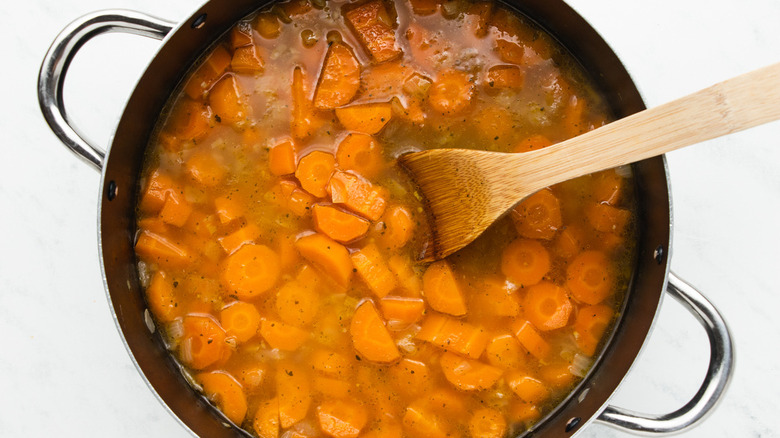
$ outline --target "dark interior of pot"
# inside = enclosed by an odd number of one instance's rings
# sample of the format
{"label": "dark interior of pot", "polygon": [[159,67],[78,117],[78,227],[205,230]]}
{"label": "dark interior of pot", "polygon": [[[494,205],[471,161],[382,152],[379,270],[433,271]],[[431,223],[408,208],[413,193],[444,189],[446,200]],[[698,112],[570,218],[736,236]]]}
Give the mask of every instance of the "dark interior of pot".
{"label": "dark interior of pot", "polygon": [[[168,98],[188,68],[209,45],[239,19],[262,6],[250,0],[226,1],[214,0],[205,5],[170,35],[142,77],[128,103],[109,151],[102,186],[100,236],[105,279],[117,322],[139,369],[162,400],[192,431],[201,436],[217,437],[243,435],[242,431],[234,428],[194,390],[189,386],[177,364],[168,353],[148,314],[139,282],[133,248],[137,183],[150,134]],[[670,234],[670,210],[665,164],[661,157],[633,165],[640,210],[640,231],[635,271],[630,292],[618,324],[607,347],[588,375],[570,396],[526,434],[534,436],[570,436],[598,414],[630,368],[644,342],[659,306],[666,279]],[[605,97],[616,117],[623,117],[643,109],[644,105],[630,77],[616,56],[596,32],[575,12],[561,1],[528,0],[508,3],[535,21],[561,42],[581,63]]]}

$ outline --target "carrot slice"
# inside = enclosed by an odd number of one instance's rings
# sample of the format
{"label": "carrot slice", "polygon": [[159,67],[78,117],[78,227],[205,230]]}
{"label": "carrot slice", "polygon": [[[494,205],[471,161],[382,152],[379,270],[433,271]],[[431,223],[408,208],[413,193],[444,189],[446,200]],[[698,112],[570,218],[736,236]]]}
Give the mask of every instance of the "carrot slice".
{"label": "carrot slice", "polygon": [[227,254],[230,255],[246,244],[253,244],[261,235],[261,229],[256,225],[250,223],[233,232],[224,237],[218,239],[218,241]]}
{"label": "carrot slice", "polygon": [[371,301],[364,301],[356,310],[350,325],[350,332],[354,347],[361,356],[371,361],[387,363],[397,360],[400,356],[398,349],[379,314]]}
{"label": "carrot slice", "polygon": [[384,102],[373,103],[353,105],[346,107],[336,108],[335,112],[339,121],[345,129],[371,135],[380,132],[392,117],[392,108],[390,103]]}
{"label": "carrot slice", "polygon": [[163,206],[168,192],[178,190],[175,186],[173,179],[167,174],[163,173],[159,170],[155,170],[148,178],[145,184],[145,189],[141,195],[141,199],[139,203],[139,208],[146,213],[157,213]]}
{"label": "carrot slice", "polygon": [[345,105],[351,101],[360,87],[360,65],[351,48],[344,42],[333,42],[328,48],[318,83],[315,89],[314,106],[320,109],[333,109]]}
{"label": "carrot slice", "polygon": [[350,397],[355,390],[353,383],[342,380],[319,376],[315,376],[312,381],[312,388],[314,392],[324,396],[344,399]]}
{"label": "carrot slice", "polygon": [[387,194],[383,188],[373,185],[369,182],[360,178],[356,175],[338,170],[336,170],[331,177],[328,188],[333,203],[338,204],[342,204],[347,208],[371,220],[378,220],[385,211]]}
{"label": "carrot slice", "polygon": [[511,403],[510,402],[508,416],[511,421],[517,423],[524,423],[529,424],[538,420],[542,415],[537,405],[522,401],[515,401]]}
{"label": "carrot slice", "polygon": [[242,386],[247,393],[257,392],[262,389],[262,385],[265,381],[268,370],[264,364],[256,364],[250,363],[239,367],[232,373]]}
{"label": "carrot slice", "polygon": [[196,380],[200,383],[207,398],[212,401],[225,416],[235,424],[240,425],[246,416],[247,406],[246,396],[240,384],[230,375],[222,371],[217,371],[208,373],[201,373],[196,376]]}
{"label": "carrot slice", "polygon": [[394,59],[402,54],[396,43],[395,33],[387,11],[381,0],[374,0],[349,9],[343,12],[344,17],[353,30],[364,47],[375,60],[380,63]]}
{"label": "carrot slice", "polygon": [[419,403],[414,403],[407,407],[402,420],[405,432],[412,438],[449,438],[453,436],[448,430],[446,426],[446,422],[436,415],[431,414],[430,409]]}
{"label": "carrot slice", "polygon": [[516,292],[516,288],[507,283],[502,276],[501,278],[487,278],[482,282],[477,284],[470,293],[470,307],[472,315],[489,318],[508,316],[517,316],[520,312],[520,303]]}
{"label": "carrot slice", "polygon": [[148,262],[157,263],[163,266],[178,267],[184,266],[192,260],[189,251],[186,247],[163,236],[149,231],[143,231],[139,236],[135,245],[136,254],[143,260]]}
{"label": "carrot slice", "polygon": [[396,276],[398,280],[400,288],[405,292],[405,296],[414,297],[420,297],[422,289],[422,282],[413,267],[413,263],[410,259],[394,253],[388,260],[388,266],[390,269]]}
{"label": "carrot slice", "polygon": [[379,298],[384,297],[397,286],[396,279],[388,267],[384,257],[379,251],[373,241],[361,249],[351,254],[350,258],[355,269],[358,274],[368,286],[371,291]]}
{"label": "carrot slice", "polygon": [[168,322],[172,321],[180,315],[179,303],[174,291],[173,281],[166,276],[161,270],[154,273],[146,292],[146,297],[150,310],[157,320],[164,322]]}
{"label": "carrot slice", "polygon": [[[164,132],[170,132],[177,140],[190,141],[199,140],[207,134],[210,128],[211,122],[212,112],[211,108],[203,103],[184,98],[176,103],[165,122],[164,128]],[[166,148],[170,150],[179,149],[178,142],[173,142]]]}
{"label": "carrot slice", "polygon": [[611,323],[614,315],[614,312],[610,306],[598,304],[591,306],[585,306],[579,309],[574,325],[575,338],[580,349],[588,356],[593,356],[604,334]]}
{"label": "carrot slice", "polygon": [[233,337],[239,342],[245,342],[254,337],[257,333],[260,325],[261,317],[255,305],[245,302],[237,301],[223,308],[220,314],[220,323],[226,332],[228,337]]}
{"label": "carrot slice", "polygon": [[272,174],[279,176],[295,173],[296,169],[296,158],[295,147],[292,141],[286,140],[273,147],[269,152],[269,167]]}
{"label": "carrot slice", "polygon": [[370,180],[376,179],[384,169],[384,159],[382,149],[378,142],[368,135],[357,133],[350,133],[339,143],[336,159],[340,169],[354,171]]}
{"label": "carrot slice", "polygon": [[287,204],[288,208],[297,216],[302,217],[309,215],[312,209],[312,206],[316,199],[308,193],[300,189],[295,188],[289,197]]}
{"label": "carrot slice", "polygon": [[278,398],[274,398],[260,403],[256,411],[252,424],[253,429],[259,438],[278,438],[279,434],[279,407]]}
{"label": "carrot slice", "polygon": [[401,205],[395,205],[386,210],[383,216],[382,224],[384,224],[378,240],[387,248],[391,250],[395,250],[404,247],[411,238],[414,230],[414,224],[411,213],[408,208]]}
{"label": "carrot slice", "polygon": [[370,65],[365,68],[361,74],[361,94],[364,96],[370,96],[373,101],[384,101],[394,97],[402,95],[402,89],[405,82],[415,71],[415,69],[401,60],[396,60],[380,64]]}
{"label": "carrot slice", "polygon": [[299,139],[304,139],[312,135],[324,124],[325,120],[321,115],[317,113],[313,104],[309,99],[304,82],[305,80],[303,70],[297,66],[293,72],[292,91],[292,107],[291,130],[294,138]]}
{"label": "carrot slice", "polygon": [[352,367],[349,361],[342,355],[333,351],[324,349],[320,349],[313,352],[310,360],[313,369],[327,376],[343,379],[350,378],[352,371]]}
{"label": "carrot slice", "polygon": [[232,58],[230,53],[223,45],[218,45],[202,63],[184,86],[185,93],[192,99],[198,99],[206,92],[217,79],[219,79],[229,66]]}
{"label": "carrot slice", "polygon": [[395,389],[405,396],[410,397],[418,396],[429,388],[431,384],[428,367],[425,363],[407,358],[403,358],[399,363],[392,366],[388,371],[392,383]]}
{"label": "carrot slice", "polygon": [[594,203],[585,207],[585,214],[590,224],[598,231],[605,233],[613,233],[620,235],[624,233],[628,225],[631,218],[631,211],[615,207],[605,203]]}
{"label": "carrot slice", "polygon": [[525,199],[512,210],[511,215],[518,233],[523,237],[550,240],[554,237],[557,231],[562,225],[562,220],[560,204],[556,196],[548,189],[544,189]]}
{"label": "carrot slice", "polygon": [[279,277],[280,272],[279,257],[273,250],[264,245],[248,244],[238,249],[226,259],[223,267],[222,278],[224,286],[230,293],[234,293],[242,300],[255,298],[275,285]]}
{"label": "carrot slice", "polygon": [[281,32],[281,24],[278,18],[275,14],[269,12],[259,13],[255,22],[255,28],[262,37],[266,39],[273,39],[279,36]]}
{"label": "carrot slice", "polygon": [[541,366],[539,372],[539,376],[542,381],[554,388],[560,389],[569,387],[577,377],[570,371],[571,364],[568,362],[553,362]]}
{"label": "carrot slice", "polygon": [[618,174],[614,168],[596,173],[592,175],[592,187],[593,199],[598,203],[604,203],[615,206],[622,200],[623,188],[626,183],[626,178]]}
{"label": "carrot slice", "polygon": [[275,307],[279,316],[283,322],[300,327],[311,324],[315,317],[320,307],[319,296],[317,291],[293,280],[286,283],[279,290],[276,295]]}
{"label": "carrot slice", "polygon": [[503,370],[499,368],[488,365],[476,360],[468,359],[450,352],[445,352],[440,359],[440,364],[447,380],[460,390],[467,391],[488,389],[494,385],[503,374]]}
{"label": "carrot slice", "polygon": [[421,319],[425,311],[425,301],[421,298],[413,298],[390,296],[386,296],[380,300],[382,311],[388,326],[392,330],[403,330]]}
{"label": "carrot slice", "polygon": [[356,438],[367,423],[368,419],[368,413],[365,407],[352,400],[342,399],[344,400],[327,400],[321,403],[316,409],[316,416],[321,429],[325,434],[335,438]]}
{"label": "carrot slice", "polygon": [[523,320],[517,320],[512,325],[512,329],[516,337],[523,347],[538,359],[543,362],[552,353],[552,348],[548,342],[544,340],[536,329],[529,321]]}
{"label": "carrot slice", "polygon": [[569,259],[580,253],[583,248],[585,240],[585,232],[579,225],[573,224],[575,225],[568,225],[559,232],[554,242],[553,251],[559,256],[565,259]]}
{"label": "carrot slice", "polygon": [[241,88],[235,76],[231,74],[224,77],[213,86],[209,93],[209,103],[215,114],[218,121],[230,124],[234,124],[243,121],[249,117],[249,108],[242,93]]}
{"label": "carrot slice", "polygon": [[188,315],[183,318],[183,337],[180,343],[180,357],[183,363],[197,371],[227,359],[231,350],[227,348],[225,332],[211,316]]}
{"label": "carrot slice", "polygon": [[548,138],[542,135],[534,135],[527,138],[522,141],[515,147],[514,152],[527,152],[544,148],[553,144]]}
{"label": "carrot slice", "polygon": [[230,34],[230,44],[233,49],[253,44],[252,28],[250,23],[246,21],[240,21],[231,29]]}
{"label": "carrot slice", "polygon": [[487,88],[488,92],[497,92],[506,89],[518,90],[523,87],[525,79],[525,74],[517,65],[498,65],[490,68],[487,74]]}
{"label": "carrot slice", "polygon": [[485,407],[478,409],[473,413],[468,425],[471,438],[501,438],[505,436],[507,429],[507,424],[506,419],[502,413],[495,409]]}
{"label": "carrot slice", "polygon": [[367,430],[360,436],[363,438],[403,438],[403,431],[400,423],[396,420],[385,417],[378,420]]}
{"label": "carrot slice", "polygon": [[261,54],[260,48],[254,44],[251,43],[245,46],[236,48],[234,51],[231,63],[232,70],[239,73],[259,74],[264,72],[265,62]]}
{"label": "carrot slice", "polygon": [[163,222],[172,225],[179,227],[184,226],[193,210],[193,208],[190,203],[186,200],[181,192],[176,192],[172,191],[168,193],[165,201],[159,215]]}
{"label": "carrot slice", "polygon": [[297,240],[295,245],[301,255],[315,265],[319,270],[332,278],[335,282],[343,287],[348,286],[353,270],[352,263],[348,251],[345,247],[324,235],[317,233],[302,237]]}
{"label": "carrot slice", "polygon": [[539,380],[524,373],[519,371],[515,371],[510,373],[507,377],[507,383],[519,398],[529,403],[540,404],[549,399],[550,393],[546,386]]}
{"label": "carrot slice", "polygon": [[221,183],[224,179],[227,173],[227,168],[212,154],[208,150],[203,150],[193,154],[186,162],[185,168],[191,178],[203,186],[212,187]]}
{"label": "carrot slice", "polygon": [[466,314],[467,310],[465,299],[463,293],[453,272],[449,265],[446,261],[442,260],[430,265],[423,276],[423,292],[428,303],[434,310],[456,316],[461,316]]}
{"label": "carrot slice", "polygon": [[273,321],[265,319],[261,321],[259,331],[264,340],[273,348],[285,351],[295,351],[308,339],[309,333],[303,329],[277,321]]}
{"label": "carrot slice", "polygon": [[426,317],[420,329],[415,338],[423,340],[431,343],[449,351],[454,351],[466,355],[471,358],[475,359],[480,357],[486,346],[489,339],[488,333],[482,328],[444,315],[434,313]]}
{"label": "carrot slice", "polygon": [[523,357],[524,353],[517,339],[509,333],[503,333],[495,336],[488,343],[485,350],[485,356],[489,363],[494,366],[507,369],[519,368],[524,364]]}
{"label": "carrot slice", "polygon": [[538,241],[526,239],[517,239],[508,245],[503,251],[501,261],[501,270],[511,281],[524,287],[530,286],[539,282],[549,272],[551,264],[549,253]]}
{"label": "carrot slice", "polygon": [[557,329],[567,325],[573,308],[565,289],[547,281],[543,281],[529,288],[523,300],[523,305],[524,315],[538,330],[547,331]]}
{"label": "carrot slice", "polygon": [[469,74],[456,70],[446,70],[439,74],[430,89],[428,99],[429,103],[433,109],[444,115],[457,115],[465,111],[469,107],[474,91],[474,85]]}
{"label": "carrot slice", "polygon": [[468,26],[473,30],[473,34],[479,38],[482,38],[486,36],[489,29],[488,20],[491,17],[494,3],[489,1],[477,1],[469,5],[465,19]]}
{"label": "carrot slice", "polygon": [[331,206],[317,204],[312,207],[314,226],[316,230],[339,242],[346,243],[361,238],[368,232],[369,222],[362,218],[342,211]]}
{"label": "carrot slice", "polygon": [[293,363],[292,361],[286,360],[278,364],[276,375],[276,392],[278,400],[280,425],[284,429],[291,427],[294,424],[306,418],[311,402],[311,395],[309,374],[303,366]]}
{"label": "carrot slice", "polygon": [[602,251],[585,251],[574,258],[570,263],[567,269],[567,278],[566,285],[575,299],[580,302],[588,304],[594,305],[599,303],[614,293],[614,275],[608,258]]}
{"label": "carrot slice", "polygon": [[302,158],[299,163],[295,175],[300,182],[302,188],[311,194],[319,198],[325,197],[327,194],[326,187],[335,167],[336,160],[332,154],[321,151],[313,151]]}
{"label": "carrot slice", "polygon": [[214,202],[217,215],[223,225],[241,217],[245,214],[243,203],[238,199],[232,196],[225,196],[214,199]]}

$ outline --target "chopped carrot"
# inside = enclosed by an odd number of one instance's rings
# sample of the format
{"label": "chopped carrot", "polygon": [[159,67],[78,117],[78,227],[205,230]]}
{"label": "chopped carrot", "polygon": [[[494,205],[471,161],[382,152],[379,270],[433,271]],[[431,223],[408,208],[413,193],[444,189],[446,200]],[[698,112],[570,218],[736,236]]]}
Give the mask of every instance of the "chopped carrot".
{"label": "chopped carrot", "polygon": [[271,173],[278,176],[291,174],[295,173],[296,167],[296,156],[295,147],[292,141],[286,140],[271,148],[269,152],[269,166]]}
{"label": "chopped carrot", "polygon": [[231,29],[230,34],[230,44],[233,49],[253,44],[253,39],[251,23],[244,21],[240,21]]}
{"label": "chopped carrot", "polygon": [[386,102],[377,102],[336,108],[335,113],[339,121],[346,130],[354,131],[372,135],[380,132],[392,117],[392,108],[390,103]]}
{"label": "chopped carrot", "polygon": [[214,202],[217,215],[222,224],[226,224],[234,220],[244,216],[245,213],[242,201],[233,196],[223,196],[215,199]]}
{"label": "chopped carrot", "polygon": [[305,77],[303,71],[300,67],[296,67],[293,72],[292,89],[292,107],[291,130],[294,138],[299,139],[304,139],[312,135],[324,124],[325,120],[316,110],[312,102],[308,96],[305,84]]}
{"label": "chopped carrot", "polygon": [[203,186],[212,187],[221,183],[224,179],[227,173],[227,169],[225,165],[221,163],[217,157],[208,151],[203,150],[197,152],[190,156],[185,165],[186,170],[192,179]]}
{"label": "chopped carrot", "polygon": [[446,423],[436,415],[432,415],[428,409],[419,403],[414,403],[407,407],[402,420],[405,432],[412,438],[449,438],[453,436],[446,428]]}
{"label": "chopped carrot", "polygon": [[351,396],[355,389],[352,383],[347,381],[327,377],[315,376],[312,381],[312,389],[317,393],[323,396],[339,398],[345,399]]}
{"label": "chopped carrot", "polygon": [[525,199],[512,210],[511,216],[518,232],[523,237],[539,239],[550,240],[554,237],[557,231],[562,225],[562,220],[560,204],[556,196],[548,189],[543,189]]}
{"label": "chopped carrot", "polygon": [[146,290],[146,297],[149,308],[156,319],[162,322],[169,322],[180,316],[179,302],[174,292],[173,280],[169,278],[161,271],[156,271],[152,277],[149,285]]}
{"label": "chopped carrot", "polygon": [[320,109],[333,109],[347,104],[354,98],[360,86],[360,64],[349,46],[342,42],[333,42],[328,48],[320,76],[314,95],[314,106]]}
{"label": "chopped carrot", "polygon": [[573,308],[565,289],[548,281],[542,281],[528,289],[523,300],[523,307],[524,315],[538,330],[547,331],[557,329],[567,325]]}
{"label": "chopped carrot", "polygon": [[300,327],[308,325],[313,321],[320,307],[319,296],[316,291],[301,284],[294,280],[285,283],[279,290],[276,295],[275,306],[277,313],[283,322]]}
{"label": "chopped carrot", "polygon": [[567,388],[573,383],[576,377],[570,370],[571,364],[567,362],[559,362],[561,361],[545,364],[540,367],[539,374],[540,379],[554,388]]}
{"label": "chopped carrot", "polygon": [[308,216],[316,199],[307,192],[296,187],[290,195],[287,201],[287,205],[290,211],[291,211],[296,215],[300,217]]}
{"label": "chopped carrot", "polygon": [[549,253],[540,242],[534,240],[524,239],[520,238],[509,244],[503,251],[501,261],[501,270],[511,281],[524,287],[530,286],[540,282],[550,269],[551,265]]}
{"label": "chopped carrot", "polygon": [[517,65],[526,65],[525,58],[525,48],[523,45],[505,38],[500,38],[496,40],[495,52],[498,52],[499,58],[504,62]]}
{"label": "chopped carrot", "polygon": [[402,408],[398,405],[400,401],[398,396],[393,389],[385,374],[386,367],[371,367],[363,366],[357,368],[357,373],[354,379],[356,387],[363,402],[379,415],[380,419],[393,419],[398,417]]}
{"label": "chopped carrot", "polygon": [[188,315],[183,318],[183,337],[179,345],[182,362],[193,369],[200,370],[227,359],[232,351],[227,347],[225,332],[211,316]]}
{"label": "chopped carrot", "polygon": [[316,416],[321,429],[325,434],[335,438],[356,438],[367,423],[368,419],[368,413],[363,405],[351,400],[345,399],[340,400],[327,400],[321,403],[316,409]]}
{"label": "chopped carrot", "polygon": [[464,72],[456,70],[446,70],[439,74],[430,89],[428,99],[429,103],[433,109],[444,115],[456,115],[465,111],[469,106],[474,93],[474,86],[471,76]]}
{"label": "chopped carrot", "polygon": [[251,364],[246,364],[238,368],[232,373],[242,386],[247,393],[257,392],[262,389],[262,385],[266,380],[266,376],[268,371],[266,365],[262,364],[250,363]]}
{"label": "chopped carrot", "polygon": [[405,292],[405,296],[414,297],[420,297],[422,289],[422,282],[413,267],[411,260],[398,254],[393,254],[388,260],[388,266],[393,273],[395,274],[398,280],[400,288]]}
{"label": "chopped carrot", "polygon": [[256,45],[252,43],[246,46],[235,48],[231,62],[231,67],[233,71],[240,73],[259,74],[264,71],[265,63],[261,53],[261,49]]}
{"label": "chopped carrot", "polygon": [[515,116],[503,105],[498,105],[494,104],[485,106],[470,117],[470,121],[476,128],[478,133],[485,139],[491,142],[491,145],[500,145],[509,144],[509,140],[513,137],[517,124]]}
{"label": "chopped carrot", "polygon": [[223,308],[220,314],[220,323],[226,332],[228,337],[233,337],[239,342],[245,342],[254,337],[257,333],[260,325],[261,317],[255,305],[245,302],[237,301]]}
{"label": "chopped carrot", "polygon": [[215,81],[221,77],[230,64],[232,58],[230,53],[223,45],[218,45],[201,64],[184,86],[184,91],[191,99],[200,99]]}
{"label": "chopped carrot", "polygon": [[465,358],[450,352],[445,352],[440,359],[440,364],[447,380],[460,390],[466,391],[479,390],[484,390],[493,386],[503,374],[503,370],[499,368],[488,365],[476,360]]}
{"label": "chopped carrot", "polygon": [[355,350],[363,357],[371,361],[387,363],[397,360],[400,356],[398,349],[395,344],[382,319],[371,301],[364,301],[356,310],[350,325],[350,332]]}
{"label": "chopped carrot", "polygon": [[141,196],[139,207],[144,213],[156,213],[163,207],[168,191],[178,191],[173,180],[168,174],[163,173],[159,170],[155,170],[148,178],[145,184],[145,188]]}
{"label": "chopped carrot", "polygon": [[384,158],[382,149],[378,142],[368,135],[357,133],[349,133],[339,144],[336,158],[339,168],[346,170],[351,170],[361,175],[370,180],[374,180],[380,175],[384,168]]}
{"label": "chopped carrot", "polygon": [[519,368],[524,364],[523,357],[524,353],[517,339],[509,333],[502,333],[493,337],[486,346],[485,352],[485,356],[489,363],[494,366],[507,369]]}
{"label": "chopped carrot", "polygon": [[410,397],[414,397],[424,393],[431,383],[428,367],[425,363],[407,358],[404,358],[397,364],[390,367],[388,371],[392,384],[396,390],[405,396]]}
{"label": "chopped carrot", "polygon": [[308,12],[312,9],[312,5],[310,0],[288,0],[278,4],[287,16],[291,18],[304,14]]}
{"label": "chopped carrot", "polygon": [[470,303],[469,307],[472,315],[488,318],[493,318],[507,316],[517,316],[520,312],[520,303],[516,292],[516,288],[507,283],[503,277],[497,278],[489,277],[475,286],[469,295]]}
{"label": "chopped carrot", "polygon": [[473,34],[479,38],[482,38],[486,36],[489,30],[488,20],[492,14],[494,2],[489,1],[477,1],[470,4],[467,10],[466,19],[468,25],[472,30]]}
{"label": "chopped carrot", "polygon": [[207,373],[201,373],[196,376],[196,380],[200,383],[207,398],[216,404],[219,410],[230,420],[237,425],[241,425],[246,415],[247,407],[246,396],[240,384],[230,375],[221,371],[215,371]]}
{"label": "chopped carrot", "polygon": [[392,330],[403,330],[421,319],[425,310],[425,301],[421,298],[414,298],[391,296],[386,296],[380,300],[382,311],[388,326]]}
{"label": "chopped carrot", "polygon": [[489,340],[489,335],[483,328],[443,315],[434,313],[426,317],[419,332],[417,333],[416,338],[429,342],[449,351],[454,351],[468,356],[474,359],[479,358],[484,350]]}
{"label": "chopped carrot", "polygon": [[371,183],[353,174],[336,170],[331,177],[328,187],[332,202],[336,204],[342,204],[347,208],[371,220],[378,220],[385,211],[387,194],[385,190],[381,187],[372,185]]}
{"label": "chopped carrot", "polygon": [[488,92],[497,92],[505,89],[518,90],[524,87],[525,75],[524,73],[517,65],[499,65],[489,68],[487,75],[487,86],[486,88]]}
{"label": "chopped carrot", "polygon": [[395,250],[404,247],[411,238],[414,230],[414,223],[409,209],[401,205],[396,205],[387,209],[384,214],[382,223],[384,225],[379,238],[380,243],[387,248],[391,250]]}
{"label": "chopped carrot", "polygon": [[279,407],[280,426],[285,429],[306,418],[311,402],[311,395],[309,374],[304,367],[289,360],[286,360],[279,363],[276,374],[276,391]]}
{"label": "chopped carrot", "polygon": [[469,409],[466,404],[462,393],[447,387],[439,387],[431,390],[418,400],[426,404],[430,411],[442,417],[449,417],[450,419],[464,416],[469,413]]}
{"label": "chopped carrot", "polygon": [[537,405],[523,401],[513,401],[509,406],[508,418],[515,423],[532,423],[538,420],[541,416],[541,412]]}
{"label": "chopped carrot", "polygon": [[[211,108],[203,103],[184,98],[176,103],[165,122],[164,131],[173,135],[176,139],[186,141],[193,141],[198,140],[205,136],[210,129],[212,113]],[[168,150],[174,150],[179,148],[178,143],[172,141]]]}
{"label": "chopped carrot", "polygon": [[218,224],[216,215],[208,214],[198,210],[195,210],[189,217],[187,222],[182,229],[196,236],[207,238],[213,237],[217,229]]}
{"label": "chopped carrot", "polygon": [[327,195],[326,187],[335,167],[336,160],[332,154],[321,151],[313,151],[302,158],[299,163],[295,175],[300,182],[302,188],[316,197],[321,198]]}
{"label": "chopped carrot", "polygon": [[259,331],[264,340],[273,348],[285,351],[295,351],[310,337],[308,332],[300,328],[277,321],[262,319]]}
{"label": "chopped carrot", "polygon": [[546,386],[539,380],[526,374],[521,371],[514,371],[507,374],[507,383],[513,391],[520,399],[529,403],[540,404],[546,401],[549,397],[550,393]]}
{"label": "chopped carrot", "polygon": [[307,264],[303,264],[303,265],[295,277],[295,281],[296,281],[302,286],[313,290],[318,291],[322,282],[320,275],[314,268]]}
{"label": "chopped carrot", "polygon": [[374,294],[379,298],[383,298],[385,296],[397,286],[396,278],[390,270],[383,255],[379,251],[376,245],[372,242],[350,255],[353,266],[360,277]]}
{"label": "chopped carrot", "polygon": [[219,121],[228,124],[234,124],[246,120],[249,116],[249,108],[246,102],[236,76],[231,74],[224,77],[215,84],[209,92],[209,103]]}
{"label": "chopped carrot", "polygon": [[544,148],[553,144],[548,138],[542,135],[534,135],[523,140],[515,147],[514,152],[527,152]]}
{"label": "chopped carrot", "polygon": [[613,233],[620,235],[624,233],[631,219],[632,215],[630,211],[626,209],[617,208],[605,203],[593,203],[585,207],[585,215],[594,229],[603,233]]}
{"label": "chopped carrot", "polygon": [[553,248],[556,254],[565,259],[569,259],[580,253],[583,249],[585,238],[585,231],[578,225],[574,224],[572,225],[568,225],[561,230],[555,240]]}
{"label": "chopped carrot", "polygon": [[281,32],[281,23],[275,14],[268,12],[258,14],[255,23],[255,28],[262,37],[266,39],[273,39],[279,36]]}
{"label": "chopped carrot", "polygon": [[361,75],[361,94],[364,96],[370,96],[373,101],[383,101],[403,94],[402,89],[405,82],[416,71],[410,65],[400,60],[396,60],[379,64],[367,66],[363,71]]}
{"label": "chopped carrot", "polygon": [[348,379],[352,373],[352,366],[348,360],[342,355],[334,351],[324,349],[320,349],[312,353],[311,360],[312,368],[322,374],[332,377],[342,379]]}
{"label": "chopped carrot", "polygon": [[[139,231],[148,231],[157,234],[161,235],[165,235],[170,232],[169,227],[159,216],[154,216],[141,219],[137,223]],[[192,219],[192,215],[191,215],[188,224]]]}
{"label": "chopped carrot", "polygon": [[278,237],[276,250],[279,255],[281,270],[284,271],[290,271],[299,266],[300,256],[295,246],[295,235],[284,235]]}
{"label": "chopped carrot", "polygon": [[261,229],[256,225],[251,223],[242,227],[228,235],[218,239],[218,241],[227,254],[230,255],[246,244],[253,244],[261,235]]}
{"label": "chopped carrot", "polygon": [[512,325],[512,329],[517,339],[524,348],[538,359],[541,361],[545,361],[552,351],[552,348],[548,342],[543,339],[537,330],[529,321],[523,320],[517,320]]}
{"label": "chopped carrot", "polygon": [[507,424],[506,419],[500,411],[492,408],[483,407],[478,409],[473,413],[469,423],[469,430],[471,438],[503,438],[507,430]]}
{"label": "chopped carrot", "polygon": [[575,299],[580,302],[593,305],[598,304],[609,296],[614,293],[614,275],[608,258],[602,251],[585,251],[574,258],[570,263],[567,269],[567,278],[566,285]]}
{"label": "chopped carrot", "polygon": [[342,287],[348,286],[353,271],[352,262],[350,258],[348,250],[342,245],[322,234],[316,233],[299,238],[295,245],[301,255]]}
{"label": "chopped carrot", "polygon": [[279,407],[278,398],[274,398],[260,403],[256,411],[252,424],[253,429],[259,438],[278,438],[279,434]]}
{"label": "chopped carrot", "polygon": [[361,238],[368,232],[369,222],[362,218],[340,210],[332,206],[317,204],[312,207],[312,211],[314,226],[316,230],[339,242],[346,243]]}
{"label": "chopped carrot", "polygon": [[372,0],[342,12],[344,17],[363,45],[376,62],[380,63],[394,59],[402,54],[396,43],[395,32],[384,4],[381,0]]}
{"label": "chopped carrot", "polygon": [[427,117],[426,113],[424,111],[420,100],[411,98],[407,99],[405,103],[402,103],[398,98],[394,98],[390,101],[393,114],[414,125],[423,126]]}
{"label": "chopped carrot", "polygon": [[184,266],[192,260],[188,249],[182,245],[164,236],[147,231],[142,231],[136,242],[135,247],[136,254],[143,260],[148,262],[157,263],[163,266],[178,267]]}
{"label": "chopped carrot", "polygon": [[610,169],[592,174],[592,195],[594,200],[598,203],[604,203],[615,206],[622,200],[623,188],[626,183],[626,178],[618,174],[615,169]]}
{"label": "chopped carrot", "polygon": [[186,200],[181,192],[176,192],[170,191],[167,196],[159,215],[163,222],[172,225],[179,227],[184,226],[193,210],[193,208],[190,203]]}
{"label": "chopped carrot", "polygon": [[575,338],[580,349],[589,356],[593,356],[603,336],[613,319],[614,311],[608,305],[596,304],[598,305],[586,306],[579,309],[574,325]]}
{"label": "chopped carrot", "polygon": [[441,1],[439,0],[409,0],[412,10],[415,15],[424,16],[433,14],[437,12]]}
{"label": "chopped carrot", "polygon": [[430,265],[423,276],[423,292],[428,303],[434,310],[456,316],[461,316],[466,314],[467,310],[465,299],[454,273],[446,261],[442,260]]}
{"label": "chopped carrot", "polygon": [[397,420],[388,418],[381,418],[360,436],[363,438],[403,438],[403,431],[401,426]]}
{"label": "chopped carrot", "polygon": [[241,299],[254,299],[275,285],[280,273],[279,257],[273,250],[264,245],[250,244],[245,244],[229,256],[224,263],[222,275],[223,284],[229,293],[234,293]]}

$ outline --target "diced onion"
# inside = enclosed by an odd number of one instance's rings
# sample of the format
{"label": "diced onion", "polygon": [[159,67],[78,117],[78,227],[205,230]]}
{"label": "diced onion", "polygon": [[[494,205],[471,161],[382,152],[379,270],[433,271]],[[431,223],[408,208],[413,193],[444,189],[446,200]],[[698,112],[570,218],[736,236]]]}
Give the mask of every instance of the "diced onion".
{"label": "diced onion", "polygon": [[585,377],[588,371],[591,367],[593,363],[593,358],[577,353],[574,357],[570,366],[569,367],[570,372],[574,375],[580,377]]}

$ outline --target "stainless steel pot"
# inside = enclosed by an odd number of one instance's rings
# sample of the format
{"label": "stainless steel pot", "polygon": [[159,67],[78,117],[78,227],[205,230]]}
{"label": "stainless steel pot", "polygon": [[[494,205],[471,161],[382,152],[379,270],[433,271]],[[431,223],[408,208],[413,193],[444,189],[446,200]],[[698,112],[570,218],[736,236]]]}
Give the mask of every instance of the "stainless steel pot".
{"label": "stainless steel pot", "polygon": [[[179,367],[166,350],[148,312],[138,278],[133,247],[137,184],[148,139],[164,104],[189,67],[208,46],[238,20],[263,5],[251,0],[210,0],[179,26],[138,12],[118,10],[100,11],[81,17],[66,27],[53,43],[42,64],[38,85],[40,107],[51,128],[69,149],[101,173],[99,248],[104,282],[114,318],[137,369],[165,407],[196,435],[214,437],[240,436],[245,433],[231,424],[185,381]],[[648,434],[675,433],[693,426],[711,411],[727,387],[733,368],[733,348],[728,328],[718,312],[702,295],[669,271],[672,222],[667,170],[663,156],[633,164],[640,209],[639,254],[629,293],[617,327],[591,371],[566,400],[523,436],[565,437],[574,435],[593,420],[630,431]],[[665,290],[689,309],[705,328],[710,342],[710,362],[704,381],[695,396],[676,412],[660,415],[641,414],[607,404],[636,360],[651,331]],[[161,46],[132,92],[107,152],[89,143],[74,127],[65,110],[62,87],[70,62],[85,42],[106,32],[124,32],[163,40]],[[604,95],[617,118],[645,109],[642,99],[621,62],[593,28],[561,0],[528,0],[507,2],[536,21],[562,43],[579,60]]]}

